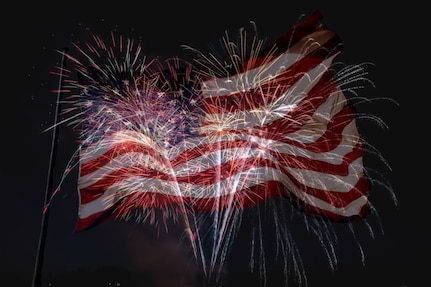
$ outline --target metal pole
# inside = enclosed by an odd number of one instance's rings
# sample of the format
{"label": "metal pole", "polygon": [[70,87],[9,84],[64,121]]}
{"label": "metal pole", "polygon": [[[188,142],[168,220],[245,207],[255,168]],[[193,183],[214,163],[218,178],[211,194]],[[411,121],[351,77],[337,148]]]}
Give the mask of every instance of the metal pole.
{"label": "metal pole", "polygon": [[57,149],[58,133],[58,128],[57,126],[60,106],[60,102],[62,93],[63,79],[64,70],[66,66],[66,54],[69,48],[63,48],[61,63],[60,74],[59,78],[55,113],[51,146],[51,150],[50,155],[48,169],[47,181],[45,194],[44,205],[42,216],[40,232],[38,246],[32,283],[32,287],[40,287],[42,279],[42,271],[44,259],[45,247],[45,243],[47,235],[48,228],[49,212],[50,208],[45,208],[49,203],[53,190],[53,173],[55,162],[55,158]]}

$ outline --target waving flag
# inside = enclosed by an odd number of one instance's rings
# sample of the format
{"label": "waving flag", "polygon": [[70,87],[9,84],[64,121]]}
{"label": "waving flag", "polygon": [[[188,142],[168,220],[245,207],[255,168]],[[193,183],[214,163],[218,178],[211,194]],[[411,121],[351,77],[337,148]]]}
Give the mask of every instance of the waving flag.
{"label": "waving flag", "polygon": [[93,67],[109,81],[97,84],[105,86],[97,90],[81,83],[85,103],[79,107],[85,110],[83,124],[85,131],[80,153],[79,190],[80,198],[79,215],[76,231],[84,230],[103,220],[117,216],[127,216],[135,210],[159,208],[167,212],[213,212],[226,209],[240,209],[259,204],[271,197],[285,197],[310,215],[337,221],[363,216],[367,212],[369,188],[362,161],[363,144],[356,126],[356,114],[331,73],[331,64],[342,48],[342,43],[335,33],[320,24],[321,15],[317,12],[262,49],[257,49],[243,57],[232,57],[232,63],[220,65],[220,61],[211,61],[211,57],[198,60],[196,65],[189,70],[185,69],[186,77],[165,82],[168,86],[156,82],[160,75],[123,70],[129,77],[111,76],[102,67]]}

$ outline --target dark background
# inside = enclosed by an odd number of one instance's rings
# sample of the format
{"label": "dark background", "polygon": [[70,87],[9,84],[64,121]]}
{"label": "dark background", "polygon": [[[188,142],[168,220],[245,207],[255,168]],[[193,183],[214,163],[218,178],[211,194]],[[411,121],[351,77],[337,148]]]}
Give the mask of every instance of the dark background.
{"label": "dark background", "polygon": [[[427,83],[428,69],[427,34],[420,31],[429,22],[421,15],[423,8],[406,2],[377,7],[376,1],[357,2],[343,1],[336,5],[317,2],[205,2],[190,3],[157,1],[152,3],[119,1],[89,7],[89,3],[62,2],[52,5],[12,3],[3,11],[1,56],[2,72],[2,155],[1,189],[0,286],[30,286],[36,256],[51,145],[51,132],[41,132],[53,124],[56,94],[51,91],[57,88],[58,77],[51,73],[62,58],[57,51],[73,42],[90,42],[89,33],[106,37],[111,30],[140,41],[147,56],[187,56],[180,46],[185,44],[204,50],[221,38],[225,30],[234,31],[254,20],[261,36],[273,40],[296,23],[302,14],[308,15],[318,8],[323,14],[323,22],[340,36],[345,46],[337,60],[350,64],[370,62],[375,66],[368,66],[369,77],[376,86],[362,89],[360,95],[371,99],[386,98],[362,105],[359,111],[380,117],[389,128],[379,126],[372,121],[360,121],[359,127],[364,138],[379,150],[390,167],[384,165],[374,157],[366,158],[366,162],[392,185],[399,204],[394,203],[387,188],[375,186],[370,199],[375,204],[384,233],[380,232],[377,220],[371,219],[374,239],[362,224],[357,227],[357,238],[364,252],[365,266],[361,262],[361,256],[356,242],[344,227],[335,227],[339,241],[335,244],[338,257],[338,269],[332,273],[318,242],[294,224],[292,228],[302,253],[309,286],[420,286],[429,266],[427,207],[428,136],[429,130],[426,109],[428,93],[420,87]],[[162,232],[159,236],[153,227],[117,221],[105,223],[87,232],[74,234],[78,200],[76,187],[77,171],[73,170],[62,182],[62,188],[52,201],[45,257],[43,286],[94,286],[107,286],[108,282],[122,282],[121,286],[133,286],[132,281],[148,282],[144,286],[199,286],[199,274],[187,247],[180,242],[181,230],[175,226],[166,234]],[[248,244],[253,239],[245,232],[240,234],[227,263],[224,286],[260,286],[256,276],[247,269]],[[59,129],[59,140],[54,179],[56,185],[60,184],[62,173],[74,151],[76,134],[67,125]],[[279,266],[275,265],[268,271],[269,287],[283,286],[276,278]]]}

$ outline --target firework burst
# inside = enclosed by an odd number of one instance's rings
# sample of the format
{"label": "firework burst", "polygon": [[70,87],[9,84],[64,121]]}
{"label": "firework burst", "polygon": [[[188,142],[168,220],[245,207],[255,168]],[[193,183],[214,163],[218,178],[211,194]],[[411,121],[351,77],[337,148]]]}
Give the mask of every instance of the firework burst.
{"label": "firework burst", "polygon": [[[142,223],[148,222],[167,230],[166,218],[182,221],[196,258],[201,263],[207,283],[211,286],[221,284],[226,261],[244,220],[253,222],[250,238],[250,268],[260,273],[263,286],[267,281],[266,246],[275,246],[277,260],[281,257],[286,285],[292,278],[300,285],[307,285],[306,274],[289,223],[293,220],[300,221],[307,231],[315,235],[323,248],[331,268],[336,270],[337,258],[335,250],[336,238],[331,222],[346,221],[352,226],[351,220],[363,217],[374,210],[368,200],[368,184],[373,180],[366,176],[362,161],[363,152],[373,148],[361,139],[356,127],[356,112],[350,106],[361,98],[357,96],[347,99],[344,94],[360,87],[358,83],[369,82],[363,65],[347,66],[337,72],[332,62],[341,47],[328,40],[337,39],[330,30],[317,26],[310,36],[299,28],[312,25],[307,22],[274,45],[265,46],[255,33],[250,37],[245,29],[239,30],[237,41],[231,41],[227,33],[222,39],[221,49],[207,55],[190,47],[185,47],[197,54],[196,60],[188,62],[175,58],[162,61],[141,56],[141,47],[132,40],[112,37],[110,45],[95,35],[94,44],[74,45],[80,57],[67,56],[76,66],[78,80],[68,82],[70,89],[79,91],[79,95],[70,95],[66,100],[65,121],[79,131],[79,148],[76,154],[80,170],[80,209],[77,231],[89,228],[106,217],[133,218]],[[266,225],[269,217],[271,228]]]}

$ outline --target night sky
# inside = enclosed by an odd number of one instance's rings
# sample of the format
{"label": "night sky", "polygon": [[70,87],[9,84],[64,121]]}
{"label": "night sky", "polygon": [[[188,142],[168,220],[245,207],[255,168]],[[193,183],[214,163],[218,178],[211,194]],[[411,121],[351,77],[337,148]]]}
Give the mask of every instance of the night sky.
{"label": "night sky", "polygon": [[[0,286],[30,286],[34,267],[48,172],[52,132],[42,132],[53,124],[58,76],[51,73],[62,59],[57,51],[74,43],[89,41],[92,34],[108,37],[111,31],[140,41],[146,55],[150,57],[189,56],[180,45],[189,45],[205,51],[210,43],[217,43],[226,30],[235,31],[254,20],[260,36],[273,40],[294,25],[302,14],[308,15],[318,9],[322,12],[324,25],[334,30],[344,43],[344,50],[336,59],[348,64],[373,63],[367,66],[368,76],[375,86],[370,85],[359,91],[360,95],[374,100],[358,107],[359,111],[381,118],[387,127],[365,120],[358,123],[362,136],[380,151],[388,166],[371,155],[365,158],[365,164],[380,174],[392,187],[398,203],[394,203],[391,193],[384,186],[374,185],[370,198],[380,217],[368,219],[375,238],[363,223],[354,224],[356,239],[345,226],[333,226],[339,242],[334,245],[338,256],[338,269],[332,272],[317,239],[306,232],[300,222],[289,223],[302,256],[309,286],[364,286],[413,287],[425,277],[424,267],[429,266],[427,226],[428,208],[421,208],[427,201],[424,172],[429,170],[427,161],[427,141],[423,138],[429,131],[423,125],[428,122],[420,113],[427,95],[418,89],[424,81],[414,62],[425,46],[419,33],[421,8],[416,6],[376,6],[375,1],[345,2],[335,6],[312,1],[281,4],[263,1],[259,6],[250,2],[237,4],[233,1],[184,3],[156,1],[152,3],[119,1],[94,8],[75,2],[61,2],[51,5],[11,3],[12,8],[2,12],[12,20],[2,19],[2,120],[3,162],[1,175],[2,193],[0,252]],[[83,233],[74,233],[78,205],[77,168],[65,178],[51,204],[43,274],[43,286],[107,286],[121,282],[123,286],[202,286],[199,279],[202,275],[192,256],[179,226],[172,225],[167,233],[158,231],[153,225],[111,220]],[[248,221],[233,247],[226,264],[223,286],[260,286],[257,274],[248,269],[249,246],[253,239],[247,231]],[[64,125],[58,130],[59,140],[53,180],[56,185],[60,184],[63,171],[77,147],[75,142],[77,135],[69,126]],[[283,286],[279,279],[280,267],[269,258],[268,287]],[[362,248],[365,260],[362,266],[358,242]],[[69,285],[74,279],[80,285]]]}

